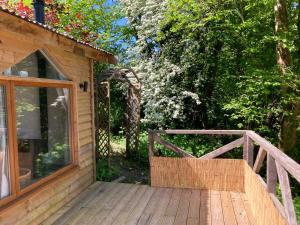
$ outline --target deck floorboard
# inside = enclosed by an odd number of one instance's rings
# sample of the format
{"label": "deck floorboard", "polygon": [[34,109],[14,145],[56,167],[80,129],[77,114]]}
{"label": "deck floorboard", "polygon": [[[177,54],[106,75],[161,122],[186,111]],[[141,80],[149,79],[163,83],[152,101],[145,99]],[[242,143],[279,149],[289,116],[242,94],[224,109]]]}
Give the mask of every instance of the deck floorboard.
{"label": "deck floorboard", "polygon": [[105,185],[105,188],[92,198],[86,197],[86,203],[82,197],[78,195],[78,203],[74,199],[68,211],[59,211],[42,224],[58,224],[54,221],[64,221],[60,224],[71,225],[79,224],[100,225],[255,225],[254,218],[249,207],[249,203],[243,193],[227,192],[223,191],[159,188],[155,188],[144,185],[125,184],[117,183],[103,183],[97,186]]}

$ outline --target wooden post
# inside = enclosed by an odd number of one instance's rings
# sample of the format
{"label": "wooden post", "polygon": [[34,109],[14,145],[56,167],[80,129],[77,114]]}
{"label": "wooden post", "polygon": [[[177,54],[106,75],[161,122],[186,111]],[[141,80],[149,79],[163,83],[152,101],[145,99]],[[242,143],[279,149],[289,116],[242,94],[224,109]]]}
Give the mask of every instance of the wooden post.
{"label": "wooden post", "polygon": [[153,130],[149,129],[148,132],[148,150],[149,166],[150,168],[149,169],[150,186],[152,182],[152,177],[151,173],[152,167],[152,161],[151,163],[152,158],[154,155],[154,134]]}
{"label": "wooden post", "polygon": [[267,153],[261,146],[257,155],[255,163],[253,169],[255,173],[259,173],[260,170],[263,164],[263,162],[266,156]]}
{"label": "wooden post", "polygon": [[277,173],[275,161],[273,157],[269,154],[267,154],[267,191],[270,193],[275,194],[276,192],[277,177]]}
{"label": "wooden post", "polygon": [[96,139],[95,135],[96,137],[95,120],[95,95],[94,78],[95,80],[93,68],[94,68],[94,63],[93,59],[90,59],[90,75],[91,73],[90,81],[91,85],[90,83],[91,95],[90,93],[91,103],[92,121],[91,120],[92,126],[92,134],[93,140],[92,144],[93,154],[93,181],[96,182],[96,172],[97,156]]}
{"label": "wooden post", "polygon": [[286,217],[287,220],[289,225],[297,225],[297,220],[295,210],[293,203],[292,195],[290,186],[288,174],[286,170],[278,163],[276,161],[276,166],[278,174],[279,180],[282,196],[283,204],[285,209]]}
{"label": "wooden post", "polygon": [[243,153],[243,159],[247,161],[247,162],[252,169],[253,165],[253,154],[254,144],[252,140],[247,134],[248,133],[244,134],[244,138]]}
{"label": "wooden post", "polygon": [[148,132],[148,153],[149,161],[150,163],[150,159],[153,155],[154,157],[154,135],[153,131],[149,129]]}

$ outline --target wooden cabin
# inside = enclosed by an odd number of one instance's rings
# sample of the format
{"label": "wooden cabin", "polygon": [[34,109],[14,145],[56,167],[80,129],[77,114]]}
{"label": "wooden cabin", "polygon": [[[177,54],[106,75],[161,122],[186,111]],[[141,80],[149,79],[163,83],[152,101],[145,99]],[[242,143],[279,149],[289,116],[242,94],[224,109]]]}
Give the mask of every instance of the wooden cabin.
{"label": "wooden cabin", "polygon": [[[291,176],[300,183],[300,165],[267,141],[252,131],[232,130],[227,131],[215,130],[183,130],[149,131],[149,154],[151,186],[147,185],[95,182],[95,162],[93,88],[93,61],[116,63],[115,57],[111,54],[58,32],[50,27],[22,18],[12,12],[0,8],[0,162],[0,225],[51,224],[150,225],[296,225],[297,221],[289,181]],[[239,136],[237,139],[201,157],[197,158],[175,145],[165,140],[162,136],[167,135],[218,135]],[[239,159],[216,158],[236,148],[242,148],[243,156]],[[165,157],[155,148],[159,144],[172,151],[178,157]],[[266,168],[266,173],[260,173],[261,168]],[[277,196],[277,189],[281,189],[281,195]]]}
{"label": "wooden cabin", "polygon": [[38,224],[95,182],[94,130],[93,117],[93,62],[97,61],[115,64],[117,59],[111,54],[100,49],[95,48],[83,42],[78,42],[72,37],[65,34],[61,34],[52,28],[33,21],[26,20],[6,9],[0,8],[0,150],[0,224]]}

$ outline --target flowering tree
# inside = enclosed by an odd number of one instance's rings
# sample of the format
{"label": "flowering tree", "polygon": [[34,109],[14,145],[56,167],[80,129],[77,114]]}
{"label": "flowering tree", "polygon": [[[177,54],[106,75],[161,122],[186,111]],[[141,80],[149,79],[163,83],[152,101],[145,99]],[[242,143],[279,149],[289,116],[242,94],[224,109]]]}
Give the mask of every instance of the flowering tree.
{"label": "flowering tree", "polygon": [[128,51],[129,58],[132,54],[136,58],[130,61],[143,79],[142,97],[145,116],[143,121],[158,126],[176,126],[182,122],[187,120],[188,115],[185,110],[188,104],[197,110],[201,104],[199,96],[195,91],[193,86],[188,86],[189,80],[182,81],[185,75],[183,67],[165,55],[170,51],[166,49],[159,40],[160,26],[167,8],[167,0],[160,1],[156,0],[144,1],[140,0],[136,1],[132,0],[124,0],[120,1],[125,5],[125,11],[134,36],[136,40],[136,45]]}
{"label": "flowering tree", "polygon": [[[123,34],[127,26],[120,25],[116,22],[123,17],[117,4],[107,4],[106,0],[87,0],[83,1],[71,0],[45,0],[45,23],[63,32],[66,32],[78,39],[98,46],[116,53],[120,53],[120,40],[126,38]],[[34,19],[34,14],[32,0],[0,0],[0,5],[15,11],[24,18]]]}
{"label": "flowering tree", "polygon": [[[250,0],[237,1],[233,0],[226,1],[166,0],[161,1],[153,0],[122,0],[136,43],[128,54],[137,56],[132,62],[143,78],[143,103],[145,115],[144,120],[150,124],[163,127],[208,128],[230,128],[253,129],[279,143],[278,135],[283,128],[288,136],[284,139],[289,143],[289,147],[281,147],[287,151],[291,151],[295,146],[299,129],[299,92],[300,88],[299,69],[299,5],[297,1],[276,1],[278,5],[284,3],[284,10],[278,6],[274,12],[274,1],[270,0],[254,2]],[[282,73],[282,67],[280,63],[285,63],[284,69],[284,77]],[[278,32],[280,25],[286,26]],[[288,60],[286,64],[283,57]]]}

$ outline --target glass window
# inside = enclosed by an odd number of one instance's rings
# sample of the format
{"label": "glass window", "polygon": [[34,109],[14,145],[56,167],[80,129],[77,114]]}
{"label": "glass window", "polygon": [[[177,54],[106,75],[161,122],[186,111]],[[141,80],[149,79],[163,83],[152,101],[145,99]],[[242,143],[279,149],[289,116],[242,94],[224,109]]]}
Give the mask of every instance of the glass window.
{"label": "glass window", "polygon": [[26,78],[27,77],[31,77],[42,78],[60,80],[66,80],[65,76],[60,72],[59,71],[50,61],[43,52],[39,51],[37,51],[24,59],[20,62],[9,68],[3,72],[3,75],[10,76],[12,75]]}
{"label": "glass window", "polygon": [[9,196],[11,191],[10,183],[9,164],[9,153],[8,149],[7,118],[6,96],[6,91],[4,86],[0,86],[0,199],[2,199]]}
{"label": "glass window", "polygon": [[71,163],[70,128],[70,110],[69,89],[65,88],[33,87],[16,86],[15,90],[17,134],[18,144],[20,176],[19,180],[21,188],[25,187],[36,181],[53,173]]}
{"label": "glass window", "polygon": [[[66,81],[65,77],[42,51],[37,51],[2,73],[3,75],[7,76],[0,84],[0,201],[0,207],[7,202],[29,191],[48,180],[46,177],[54,178],[64,168],[71,168],[74,162],[73,132],[72,100],[73,86],[72,82]],[[9,154],[17,152],[18,161],[14,161],[14,155]],[[13,128],[8,136],[8,122]],[[12,140],[8,139],[13,135]],[[16,172],[14,168],[19,168]],[[10,104],[7,104],[8,99]]]}

